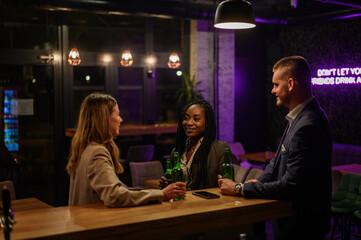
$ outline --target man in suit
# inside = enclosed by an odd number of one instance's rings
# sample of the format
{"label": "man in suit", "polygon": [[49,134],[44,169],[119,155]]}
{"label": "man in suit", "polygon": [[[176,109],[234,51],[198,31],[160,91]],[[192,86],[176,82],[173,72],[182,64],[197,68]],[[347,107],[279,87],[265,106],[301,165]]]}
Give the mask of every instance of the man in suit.
{"label": "man in suit", "polygon": [[222,193],[230,195],[238,195],[250,198],[285,199],[293,202],[293,213],[291,217],[273,221],[273,228],[276,239],[323,239],[330,229],[331,176],[332,140],[327,116],[311,93],[311,75],[309,65],[303,57],[297,56],[291,56],[280,60],[273,66],[273,88],[271,92],[277,97],[277,106],[282,106],[288,108],[290,112],[286,116],[288,123],[275,156],[266,167],[257,180],[251,180],[243,184],[236,183],[226,179],[219,179],[219,185]]}

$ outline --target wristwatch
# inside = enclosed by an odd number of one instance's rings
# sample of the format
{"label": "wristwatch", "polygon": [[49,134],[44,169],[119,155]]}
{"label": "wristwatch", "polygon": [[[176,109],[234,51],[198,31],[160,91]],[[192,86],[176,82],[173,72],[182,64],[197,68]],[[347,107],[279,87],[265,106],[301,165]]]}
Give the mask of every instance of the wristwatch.
{"label": "wristwatch", "polygon": [[237,183],[234,188],[235,191],[237,196],[241,196],[243,191],[243,186],[245,185],[241,183]]}

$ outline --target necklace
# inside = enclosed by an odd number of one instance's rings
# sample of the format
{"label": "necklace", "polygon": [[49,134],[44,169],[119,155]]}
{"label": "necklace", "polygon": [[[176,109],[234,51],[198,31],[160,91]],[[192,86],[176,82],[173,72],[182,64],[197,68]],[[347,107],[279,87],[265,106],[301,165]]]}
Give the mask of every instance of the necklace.
{"label": "necklace", "polygon": [[192,155],[197,145],[195,145],[191,147],[189,151]]}
{"label": "necklace", "polygon": [[193,154],[194,151],[198,143],[197,142],[193,142],[193,146],[191,143],[191,141],[189,138],[186,144],[187,148],[188,151],[186,152]]}
{"label": "necklace", "polygon": [[189,146],[187,146],[186,162],[187,165],[189,161],[190,161],[191,157],[192,156],[197,145],[196,143],[194,146],[193,144],[193,146],[189,148]]}

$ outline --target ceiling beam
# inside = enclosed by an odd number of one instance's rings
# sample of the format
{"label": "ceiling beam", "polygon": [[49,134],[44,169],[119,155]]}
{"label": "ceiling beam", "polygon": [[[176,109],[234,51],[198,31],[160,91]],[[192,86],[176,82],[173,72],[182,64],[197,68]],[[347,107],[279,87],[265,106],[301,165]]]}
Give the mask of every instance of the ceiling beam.
{"label": "ceiling beam", "polygon": [[324,3],[333,4],[344,6],[354,7],[359,8],[361,8],[361,3],[360,1],[350,0],[341,0],[343,1],[339,0],[313,0],[315,1]]}

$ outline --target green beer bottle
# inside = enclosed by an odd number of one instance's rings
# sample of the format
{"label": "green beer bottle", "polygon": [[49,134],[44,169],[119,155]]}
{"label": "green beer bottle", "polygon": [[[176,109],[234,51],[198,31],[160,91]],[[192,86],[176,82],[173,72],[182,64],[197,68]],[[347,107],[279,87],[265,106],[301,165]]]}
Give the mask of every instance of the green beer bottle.
{"label": "green beer bottle", "polygon": [[[172,170],[172,182],[174,183],[178,182],[183,181],[183,172],[180,166],[179,152],[174,152],[173,155],[174,162],[174,166]],[[174,200],[183,200],[183,197],[178,197],[180,198],[174,198]]]}
{"label": "green beer bottle", "polygon": [[166,168],[165,177],[169,185],[170,184],[172,183],[172,166],[171,161],[170,159],[166,159]]}
{"label": "green beer bottle", "polygon": [[234,169],[233,164],[230,163],[230,149],[228,148],[225,149],[224,163],[222,165],[222,178],[227,178],[233,181],[234,179]]}

